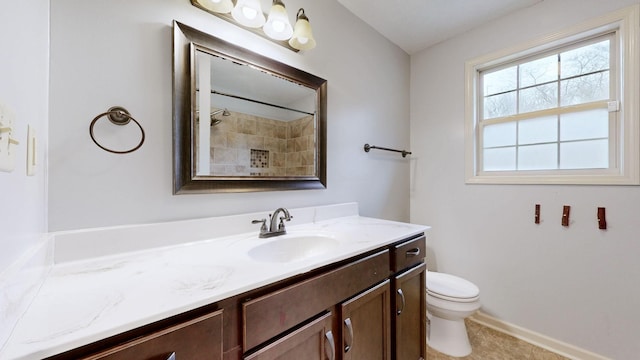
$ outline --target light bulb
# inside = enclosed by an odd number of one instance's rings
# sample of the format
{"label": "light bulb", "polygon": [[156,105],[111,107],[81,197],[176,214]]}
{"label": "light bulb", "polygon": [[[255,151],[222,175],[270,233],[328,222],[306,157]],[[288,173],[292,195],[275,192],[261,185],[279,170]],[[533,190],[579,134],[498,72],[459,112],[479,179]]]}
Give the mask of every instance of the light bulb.
{"label": "light bulb", "polygon": [[247,27],[256,28],[260,27],[264,24],[266,20],[261,8],[260,1],[258,0],[237,0],[236,4],[231,13],[233,18],[240,24]]}
{"label": "light bulb", "polygon": [[285,24],[281,21],[274,21],[272,24],[273,28],[276,32],[281,33],[285,28]]}
{"label": "light bulb", "polygon": [[242,9],[242,12],[245,17],[251,20],[255,19],[257,15],[257,10],[246,6],[245,5]]}
{"label": "light bulb", "polygon": [[231,0],[197,0],[197,3],[207,10],[218,13],[229,13],[233,8],[233,4]]}
{"label": "light bulb", "polygon": [[270,10],[268,18],[263,28],[266,35],[271,38],[277,40],[286,40],[290,39],[293,33],[293,29],[289,21],[287,12],[281,0],[273,0],[273,4]]}

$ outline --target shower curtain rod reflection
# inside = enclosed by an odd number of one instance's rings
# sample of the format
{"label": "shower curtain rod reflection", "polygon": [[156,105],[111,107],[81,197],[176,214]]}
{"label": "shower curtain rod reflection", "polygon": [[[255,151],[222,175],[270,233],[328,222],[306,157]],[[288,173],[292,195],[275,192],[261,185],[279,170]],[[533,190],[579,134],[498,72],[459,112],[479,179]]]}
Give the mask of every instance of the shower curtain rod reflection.
{"label": "shower curtain rod reflection", "polygon": [[301,110],[290,108],[283,106],[269,103],[265,102],[236,95],[220,92],[212,89],[211,92],[212,94],[230,97],[238,99],[252,102],[260,104],[278,108],[292,111],[308,115],[315,115],[315,113],[308,112]]}
{"label": "shower curtain rod reflection", "polygon": [[408,155],[409,155],[413,154],[410,151],[393,149],[366,144],[364,146],[364,152],[368,152],[372,149],[376,149],[394,152],[398,152],[401,153],[403,158],[404,158]]}

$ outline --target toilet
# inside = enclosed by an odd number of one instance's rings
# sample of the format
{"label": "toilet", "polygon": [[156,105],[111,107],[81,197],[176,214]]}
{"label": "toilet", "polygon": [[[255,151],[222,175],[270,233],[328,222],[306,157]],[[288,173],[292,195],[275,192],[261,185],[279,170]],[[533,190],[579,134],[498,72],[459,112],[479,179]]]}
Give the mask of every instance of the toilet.
{"label": "toilet", "polygon": [[427,342],[430,347],[446,355],[457,357],[468,356],[472,351],[466,329],[464,319],[474,313],[480,308],[479,289],[476,285],[462,278],[448,274],[428,271],[426,276],[428,329],[427,330]]}

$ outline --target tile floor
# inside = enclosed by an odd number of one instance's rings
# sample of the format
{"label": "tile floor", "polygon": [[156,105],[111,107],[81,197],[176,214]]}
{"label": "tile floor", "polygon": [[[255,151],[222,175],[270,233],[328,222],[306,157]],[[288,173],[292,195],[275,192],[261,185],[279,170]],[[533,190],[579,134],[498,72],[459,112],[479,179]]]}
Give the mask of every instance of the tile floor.
{"label": "tile floor", "polygon": [[526,342],[484,326],[470,320],[466,320],[467,329],[473,351],[471,355],[461,358],[451,357],[438,352],[429,347],[427,350],[427,360],[451,360],[455,359],[474,360],[567,360],[567,358],[530,344]]}

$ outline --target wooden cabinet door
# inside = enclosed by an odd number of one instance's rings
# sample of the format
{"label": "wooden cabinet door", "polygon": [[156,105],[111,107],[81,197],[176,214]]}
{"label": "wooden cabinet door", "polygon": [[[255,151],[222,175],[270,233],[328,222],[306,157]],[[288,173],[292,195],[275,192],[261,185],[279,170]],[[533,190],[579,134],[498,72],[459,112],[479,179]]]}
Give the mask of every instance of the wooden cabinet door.
{"label": "wooden cabinet door", "polygon": [[423,263],[407,271],[396,276],[394,280],[395,306],[395,311],[394,316],[395,321],[394,331],[395,345],[394,349],[397,360],[417,360],[426,358],[426,285],[425,281],[426,271],[426,265]]}
{"label": "wooden cabinet door", "polygon": [[83,360],[222,360],[222,345],[223,339],[222,326],[223,322],[222,310],[214,312],[200,317],[136,339],[86,358]]}
{"label": "wooden cabinet door", "polygon": [[388,280],[360,294],[341,304],[341,312],[342,334],[340,344],[343,360],[391,360],[391,321],[390,312],[391,308],[390,299],[390,281]]}
{"label": "wooden cabinet door", "polygon": [[242,304],[243,329],[243,351],[249,352],[273,338],[293,328],[365,289],[389,278],[389,251],[385,249],[363,258],[355,260],[340,267],[299,282],[284,288],[247,301]]}
{"label": "wooden cabinet door", "polygon": [[336,359],[336,350],[334,337],[331,329],[333,316],[330,312],[326,314],[276,341],[261,348],[256,352],[244,357],[245,360],[334,360]]}

